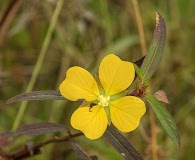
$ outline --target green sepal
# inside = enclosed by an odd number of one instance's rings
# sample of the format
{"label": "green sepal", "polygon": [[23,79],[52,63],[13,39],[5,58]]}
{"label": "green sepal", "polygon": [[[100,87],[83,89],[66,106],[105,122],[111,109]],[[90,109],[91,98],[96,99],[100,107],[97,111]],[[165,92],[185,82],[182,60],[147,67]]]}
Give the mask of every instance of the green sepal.
{"label": "green sepal", "polygon": [[126,94],[127,96],[128,90],[125,90],[121,92],[111,96],[110,99],[111,97],[110,101],[113,101],[125,96]]}
{"label": "green sepal", "polygon": [[110,110],[109,106],[105,106],[107,107],[104,107],[108,120],[108,124],[110,127],[111,123],[110,112]]}

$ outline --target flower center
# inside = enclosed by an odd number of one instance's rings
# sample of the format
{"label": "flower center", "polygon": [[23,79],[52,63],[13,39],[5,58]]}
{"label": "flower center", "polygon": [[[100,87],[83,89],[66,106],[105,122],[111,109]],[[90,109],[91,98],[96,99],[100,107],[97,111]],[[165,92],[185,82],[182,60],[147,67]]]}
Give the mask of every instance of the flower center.
{"label": "flower center", "polygon": [[110,98],[110,96],[106,96],[100,95],[98,99],[99,103],[97,104],[103,106],[108,106]]}

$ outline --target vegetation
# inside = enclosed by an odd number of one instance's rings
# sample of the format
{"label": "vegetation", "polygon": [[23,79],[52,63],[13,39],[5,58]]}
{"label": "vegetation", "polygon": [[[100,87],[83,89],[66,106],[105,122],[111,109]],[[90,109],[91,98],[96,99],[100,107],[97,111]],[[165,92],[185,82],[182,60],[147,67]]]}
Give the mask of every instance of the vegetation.
{"label": "vegetation", "polygon": [[[193,10],[195,6],[195,2],[191,0],[161,1],[141,1],[99,0],[73,1],[67,0],[33,1],[10,0],[6,1],[0,1],[0,116],[0,132],[8,130],[16,131],[19,126],[40,122],[50,122],[62,124],[71,129],[72,134],[77,133],[70,125],[70,117],[75,109],[79,106],[80,102],[61,101],[53,100],[16,102],[11,104],[5,104],[8,99],[21,93],[34,91],[59,90],[60,83],[64,80],[67,69],[72,66],[80,66],[95,74],[102,58],[109,53],[114,53],[124,60],[135,62],[145,55],[152,41],[153,34],[155,27],[155,12],[159,12],[166,22],[167,35],[164,53],[159,68],[152,78],[149,85],[149,92],[152,94],[159,90],[165,91],[170,102],[166,107],[176,122],[181,138],[181,147],[179,151],[165,131],[157,119],[148,105],[146,113],[141,121],[141,125],[134,131],[129,133],[123,134],[128,140],[145,159],[162,160],[166,159],[171,160],[195,159],[193,153],[195,146],[194,110],[195,102],[195,74],[194,53],[195,47],[194,43],[195,27]],[[123,158],[104,137],[92,141],[80,135],[74,139],[76,143],[72,142],[51,143],[42,147],[42,153],[27,159],[78,159],[71,148],[77,149],[81,147],[88,155],[96,155],[100,160],[114,159],[118,160]],[[11,139],[0,139],[0,155],[6,153],[11,153],[26,146],[30,150],[35,145],[56,137],[65,137],[69,135],[65,132],[56,132],[30,137],[32,136],[21,135]],[[69,136],[66,140],[70,140]]]}

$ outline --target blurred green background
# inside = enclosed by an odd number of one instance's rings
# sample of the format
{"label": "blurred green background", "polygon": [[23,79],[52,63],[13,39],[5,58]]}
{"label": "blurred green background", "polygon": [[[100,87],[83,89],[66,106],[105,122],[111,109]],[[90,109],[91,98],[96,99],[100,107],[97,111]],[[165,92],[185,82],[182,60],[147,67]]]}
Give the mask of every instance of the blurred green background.
{"label": "blurred green background", "polygon": [[[135,61],[142,57],[141,47],[138,28],[133,4],[131,0],[64,0],[62,8],[56,24],[43,62],[35,84],[32,90],[57,90],[60,83],[65,77],[66,70],[71,66],[77,65],[93,71],[103,56],[109,53],[114,53],[120,56],[124,60]],[[194,125],[195,103],[195,16],[194,10],[195,6],[195,0],[151,0],[149,1],[139,0],[137,7],[139,7],[142,19],[147,49],[151,41],[155,25],[155,12],[157,11],[162,15],[165,20],[167,28],[167,39],[163,58],[160,67],[152,79],[151,86],[153,92],[161,89],[165,91],[171,103],[167,107],[177,123],[181,138],[181,150],[179,151],[170,139],[157,121],[156,131],[159,160],[187,160],[195,159],[194,151],[195,149],[195,129]],[[6,100],[18,94],[25,92],[44,43],[48,28],[51,24],[51,20],[56,6],[57,0],[46,0],[42,1],[36,0],[15,0],[15,4],[10,0],[0,0],[0,111],[0,131],[11,130],[21,104],[20,102],[14,103],[9,105],[5,105]],[[74,103],[67,101],[29,101],[20,125],[46,121],[64,124],[71,128],[69,122],[70,116],[79,104],[78,102]],[[152,159],[150,137],[150,129],[149,112],[147,111],[141,122],[141,126],[133,132],[126,134],[125,135],[146,160]],[[110,159],[114,160],[123,159],[121,155],[103,138],[94,141],[88,140],[83,136],[75,139],[86,152],[91,155],[97,155],[100,160],[105,160]],[[44,147],[42,154],[31,158],[36,160],[43,159],[76,159],[71,149],[69,142],[65,142]],[[20,136],[8,142],[12,144],[4,144],[3,148],[10,152],[22,147],[26,143],[32,141],[36,144],[55,135],[60,136],[66,135],[66,133],[55,133],[34,137]],[[4,18],[8,9],[7,19]],[[4,142],[0,142],[1,146]],[[12,7],[9,5],[13,3]]]}

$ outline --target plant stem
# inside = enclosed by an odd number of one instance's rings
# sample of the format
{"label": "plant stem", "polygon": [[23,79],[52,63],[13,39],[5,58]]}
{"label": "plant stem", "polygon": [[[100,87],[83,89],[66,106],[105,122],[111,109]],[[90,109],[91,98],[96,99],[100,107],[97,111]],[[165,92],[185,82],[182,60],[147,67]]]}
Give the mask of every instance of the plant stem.
{"label": "plant stem", "polygon": [[[144,33],[143,25],[141,16],[138,3],[137,0],[132,0],[133,5],[136,18],[136,20],[138,28],[140,41],[141,43],[142,53],[143,57],[146,53],[147,52],[146,47],[146,43]],[[149,108],[149,117],[151,128],[150,127],[151,135],[151,142],[152,158],[153,160],[157,160],[158,158],[158,154],[156,138],[156,128],[155,117],[153,112],[151,108]]]}
{"label": "plant stem", "polygon": [[22,3],[21,4],[22,0],[12,0],[8,5],[7,10],[6,8],[5,12],[3,12],[2,16],[1,13],[0,14],[1,15],[0,22],[0,46],[2,46],[6,38],[8,31],[10,25],[16,15],[16,14],[20,7]]}
{"label": "plant stem", "polygon": [[137,0],[132,0],[133,5],[136,18],[137,25],[138,27],[139,36],[141,44],[142,53],[143,57],[146,53],[147,52],[146,45],[145,37],[144,32],[142,20],[140,12],[139,7]]}
{"label": "plant stem", "polygon": [[150,123],[151,129],[150,127],[151,135],[151,144],[152,154],[153,160],[158,160],[158,149],[156,139],[156,126],[154,113],[152,109],[150,107],[149,110]]}
{"label": "plant stem", "polygon": [[[63,5],[64,0],[58,0],[57,4],[56,5],[55,10],[52,17],[51,22],[47,31],[42,47],[34,69],[31,77],[27,87],[26,92],[31,92],[34,87],[36,81],[39,73],[42,67],[43,62],[49,46],[53,32],[59,16],[61,9]],[[18,112],[15,119],[14,123],[12,127],[12,130],[16,130],[18,127],[25,112],[26,108],[26,107],[28,103],[27,101],[22,101]]]}
{"label": "plant stem", "polygon": [[34,156],[41,153],[41,149],[45,146],[52,143],[56,143],[68,141],[72,141],[70,140],[76,137],[82,136],[83,134],[82,132],[78,132],[74,134],[70,134],[64,137],[55,137],[39,143],[39,144],[32,146],[33,147],[29,149],[29,147],[27,150],[27,145],[29,144],[25,144],[25,146],[24,147],[13,152],[12,153],[8,153],[4,151],[0,148],[0,155],[5,158],[8,159],[12,160],[16,160],[25,158]]}

